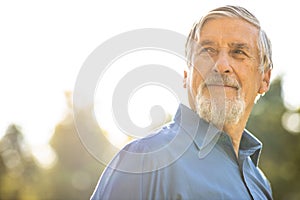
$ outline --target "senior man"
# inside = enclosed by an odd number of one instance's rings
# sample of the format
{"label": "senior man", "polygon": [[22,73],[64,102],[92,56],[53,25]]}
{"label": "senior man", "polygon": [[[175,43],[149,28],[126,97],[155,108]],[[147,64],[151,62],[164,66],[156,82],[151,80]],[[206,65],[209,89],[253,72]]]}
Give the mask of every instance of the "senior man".
{"label": "senior man", "polygon": [[257,98],[269,90],[272,65],[270,40],[261,28],[257,18],[244,8],[235,6],[224,6],[212,10],[193,26],[186,43],[186,55],[188,62],[188,70],[184,72],[184,86],[188,93],[190,108],[181,104],[172,122],[162,128],[154,134],[142,139],[137,140],[129,144],[118,153],[103,173],[93,194],[91,199],[206,199],[212,200],[229,199],[273,199],[270,184],[258,167],[258,161],[262,145],[245,127],[250,114]]}

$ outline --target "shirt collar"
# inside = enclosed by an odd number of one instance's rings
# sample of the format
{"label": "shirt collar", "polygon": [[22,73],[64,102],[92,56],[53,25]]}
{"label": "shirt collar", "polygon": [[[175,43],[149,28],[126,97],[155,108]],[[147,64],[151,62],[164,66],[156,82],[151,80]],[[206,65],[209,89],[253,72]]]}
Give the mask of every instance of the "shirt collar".
{"label": "shirt collar", "polygon": [[262,143],[253,135],[247,130],[245,129],[242,135],[240,146],[239,155],[244,157],[249,156],[251,157],[251,159],[255,165],[256,167],[258,164],[260,155],[262,147]]}
{"label": "shirt collar", "polygon": [[176,114],[174,118],[174,120],[192,139],[198,150],[199,150],[199,154],[198,154],[200,159],[204,158],[213,148],[217,142],[220,136],[221,131],[216,128],[216,127],[200,118],[198,114],[182,104],[180,104]]}
{"label": "shirt collar", "polygon": [[[230,137],[225,133],[216,128],[214,125],[205,121],[198,116],[198,114],[182,104],[180,104],[176,113],[174,117],[174,121],[192,138],[194,143],[199,151],[199,159],[204,158],[213,148],[219,140],[221,135],[225,135],[228,139],[219,141],[227,144],[225,145],[232,145]],[[240,145],[239,154],[240,158],[244,158],[250,156],[254,164],[257,166],[262,146],[262,143],[248,131],[244,130],[241,140]]]}

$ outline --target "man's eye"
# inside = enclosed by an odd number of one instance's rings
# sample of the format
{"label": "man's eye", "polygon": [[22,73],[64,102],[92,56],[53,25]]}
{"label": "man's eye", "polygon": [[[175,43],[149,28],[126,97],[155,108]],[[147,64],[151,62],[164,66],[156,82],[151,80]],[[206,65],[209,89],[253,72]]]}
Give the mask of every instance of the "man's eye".
{"label": "man's eye", "polygon": [[216,49],[215,49],[211,47],[206,47],[204,48],[205,47],[201,48],[199,53],[202,54],[206,54],[204,53],[211,54],[215,54],[217,52]]}
{"label": "man's eye", "polygon": [[238,49],[234,50],[232,50],[231,53],[233,57],[238,58],[244,58],[248,57],[248,55],[245,51]]}
{"label": "man's eye", "polygon": [[245,52],[241,50],[234,50],[233,53],[238,54],[244,54],[245,56]]}

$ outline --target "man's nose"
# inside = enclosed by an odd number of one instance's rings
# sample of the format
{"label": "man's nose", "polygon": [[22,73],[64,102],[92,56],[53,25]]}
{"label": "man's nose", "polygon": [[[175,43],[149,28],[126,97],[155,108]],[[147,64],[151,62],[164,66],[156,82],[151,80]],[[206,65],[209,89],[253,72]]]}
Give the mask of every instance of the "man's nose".
{"label": "man's nose", "polygon": [[214,72],[221,74],[228,74],[232,72],[232,69],[230,63],[230,56],[227,52],[223,51],[221,51],[217,56],[213,69],[213,73]]}

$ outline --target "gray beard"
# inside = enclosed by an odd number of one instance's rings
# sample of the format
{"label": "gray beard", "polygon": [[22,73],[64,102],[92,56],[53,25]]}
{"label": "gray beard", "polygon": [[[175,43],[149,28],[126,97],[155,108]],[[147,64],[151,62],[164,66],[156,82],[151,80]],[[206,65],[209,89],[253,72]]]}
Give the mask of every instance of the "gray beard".
{"label": "gray beard", "polygon": [[225,125],[233,125],[238,123],[244,113],[245,109],[245,104],[244,100],[240,97],[239,93],[239,91],[237,96],[238,97],[233,100],[228,99],[225,97],[225,93],[224,92],[224,97],[211,97],[211,99],[203,96],[202,91],[203,85],[200,85],[196,97],[196,111],[199,116],[206,121],[209,122],[213,124],[217,127],[221,129]]}

